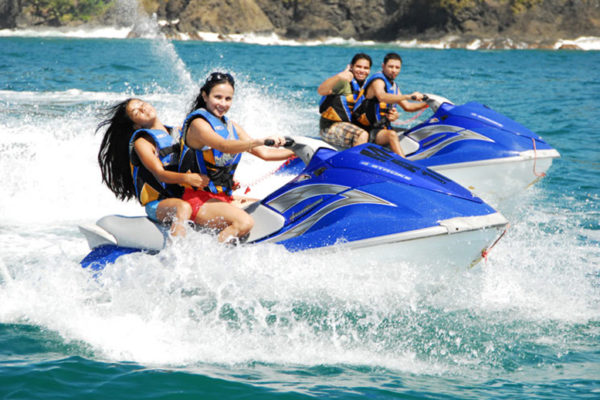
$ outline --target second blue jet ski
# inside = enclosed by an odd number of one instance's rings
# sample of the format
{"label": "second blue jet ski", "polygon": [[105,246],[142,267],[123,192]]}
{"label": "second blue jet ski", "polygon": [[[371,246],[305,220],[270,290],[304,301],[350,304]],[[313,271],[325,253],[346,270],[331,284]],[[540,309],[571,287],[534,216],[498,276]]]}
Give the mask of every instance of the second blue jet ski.
{"label": "second blue jet ski", "polygon": [[424,122],[400,134],[401,142],[408,159],[430,168],[466,187],[487,201],[497,202],[509,198],[539,180],[551,166],[554,158],[560,157],[559,153],[536,133],[509,118],[478,102],[469,102],[458,106],[443,97],[429,94],[427,101],[434,114]]}
{"label": "second blue jet ski", "polygon": [[[457,182],[492,204],[496,204],[517,194],[543,177],[552,164],[553,159],[560,157],[559,152],[535,133],[522,125],[478,102],[470,102],[460,105],[454,105],[451,101],[440,96],[429,94],[425,100],[433,112],[432,116],[423,122],[407,130],[397,129],[402,149],[407,158],[421,166],[427,167]],[[281,172],[286,173],[303,169],[303,164],[298,160],[283,168]]]}

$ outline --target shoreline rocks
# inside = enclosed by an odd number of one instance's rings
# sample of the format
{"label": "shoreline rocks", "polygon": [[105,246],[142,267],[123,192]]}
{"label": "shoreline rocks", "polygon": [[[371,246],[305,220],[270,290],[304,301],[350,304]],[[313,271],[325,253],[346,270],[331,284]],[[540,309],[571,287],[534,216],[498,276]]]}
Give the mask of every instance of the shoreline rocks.
{"label": "shoreline rocks", "polygon": [[[139,26],[140,14],[147,13],[161,21],[159,30],[170,38],[185,38],[191,40],[202,40],[201,32],[214,32],[225,40],[232,35],[249,34],[275,34],[283,40],[302,42],[332,38],[353,39],[360,42],[371,41],[382,43],[417,40],[421,43],[443,43],[446,48],[467,48],[498,49],[525,48],[575,50],[582,48],[575,43],[564,43],[554,46],[562,40],[589,36],[600,37],[600,0],[432,0],[425,2],[421,0],[315,0],[192,0],[144,1],[147,8],[142,12],[135,0],[119,0],[112,6],[85,24],[91,25],[122,26]],[[32,6],[34,0],[0,0],[0,29],[22,29],[45,26],[60,27],[74,27],[85,23],[79,19],[57,24],[60,18],[46,19],[41,11]],[[133,28],[131,36],[142,35]]]}

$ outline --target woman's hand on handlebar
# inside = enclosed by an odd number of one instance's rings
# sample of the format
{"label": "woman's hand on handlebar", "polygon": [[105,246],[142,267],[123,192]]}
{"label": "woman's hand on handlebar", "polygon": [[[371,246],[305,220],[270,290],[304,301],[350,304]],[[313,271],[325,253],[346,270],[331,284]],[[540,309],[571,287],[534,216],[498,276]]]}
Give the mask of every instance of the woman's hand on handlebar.
{"label": "woman's hand on handlebar", "polygon": [[281,147],[285,145],[286,143],[286,139],[282,136],[271,136],[264,139],[264,145],[274,147]]}

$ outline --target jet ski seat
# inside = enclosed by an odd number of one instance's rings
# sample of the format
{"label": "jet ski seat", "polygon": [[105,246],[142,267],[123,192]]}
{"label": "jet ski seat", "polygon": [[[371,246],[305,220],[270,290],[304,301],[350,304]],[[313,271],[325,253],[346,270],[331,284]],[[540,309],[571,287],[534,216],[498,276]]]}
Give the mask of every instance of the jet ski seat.
{"label": "jet ski seat", "polygon": [[257,201],[244,209],[254,218],[254,225],[250,232],[247,241],[253,241],[258,240],[280,230],[285,225],[285,218],[279,214]]}
{"label": "jet ski seat", "polygon": [[121,247],[136,248],[159,251],[164,248],[167,238],[168,226],[161,225],[152,221],[144,216],[131,217],[118,215],[109,215],[100,219],[94,224],[83,225],[79,226],[80,231],[83,233],[92,249],[104,245],[116,245]]}
{"label": "jet ski seat", "polygon": [[399,137],[400,145],[405,156],[407,156],[414,153],[419,150],[420,146],[418,142],[411,138],[400,133]]}

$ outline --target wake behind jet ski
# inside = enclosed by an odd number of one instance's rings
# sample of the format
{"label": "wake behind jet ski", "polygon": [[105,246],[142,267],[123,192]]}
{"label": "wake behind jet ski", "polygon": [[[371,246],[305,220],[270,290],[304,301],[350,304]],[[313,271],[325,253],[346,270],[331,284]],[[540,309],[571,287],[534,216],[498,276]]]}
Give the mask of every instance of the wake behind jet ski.
{"label": "wake behind jet ski", "polygon": [[[255,223],[246,243],[277,243],[292,251],[326,251],[333,248],[346,248],[375,260],[466,266],[480,259],[483,251],[498,239],[507,224],[506,219],[491,207],[459,185],[435,172],[406,160],[379,146],[367,144],[339,152],[320,141],[298,136],[290,147],[307,166],[291,181],[245,210],[254,217]],[[100,219],[96,224],[80,227],[93,251],[81,262],[84,267],[101,268],[124,254],[141,250],[155,252],[162,250],[167,242],[166,229],[145,217],[127,217],[111,215]]]}

